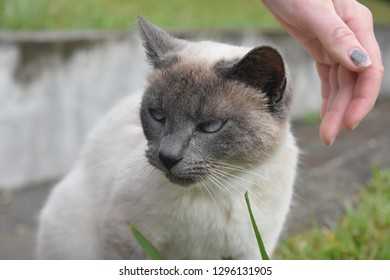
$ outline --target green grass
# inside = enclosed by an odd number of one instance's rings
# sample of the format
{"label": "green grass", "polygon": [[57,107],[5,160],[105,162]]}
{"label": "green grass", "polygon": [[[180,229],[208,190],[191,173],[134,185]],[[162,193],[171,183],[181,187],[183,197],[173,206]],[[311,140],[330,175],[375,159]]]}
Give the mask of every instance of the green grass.
{"label": "green grass", "polygon": [[246,192],[245,195],[244,195],[250,218],[254,232],[258,245],[262,260],[270,260],[270,259],[265,248],[261,235],[257,226],[257,224],[253,214],[251,206],[248,192]]}
{"label": "green grass", "polygon": [[165,258],[155,246],[132,224],[128,223],[128,226],[137,241],[151,260],[164,260]]}
{"label": "green grass", "polygon": [[[63,30],[86,29],[127,29],[135,27],[135,16],[138,12],[153,22],[165,28],[202,28],[213,27],[230,28],[251,27],[274,28],[280,27],[277,22],[262,4],[260,0],[248,0],[244,1],[230,0],[198,0],[194,1],[184,0],[169,0],[163,1],[149,0],[19,0],[0,0],[0,30]],[[378,0],[366,0],[360,1],[371,9],[376,23],[390,23],[390,1]]]}
{"label": "green grass", "polygon": [[318,111],[314,110],[310,111],[308,111],[302,118],[301,120],[303,124],[310,125],[316,125],[321,123],[321,119],[320,114]]}
{"label": "green grass", "polygon": [[195,1],[181,0],[168,0],[164,1],[150,0],[74,0],[0,0],[0,29],[22,30],[57,29],[126,29],[135,27],[135,15],[138,13],[162,27],[188,28],[195,27],[232,27],[257,26],[274,27],[278,25],[271,15],[258,0],[237,1],[233,0],[199,0]]}
{"label": "green grass", "polygon": [[329,259],[333,260],[344,259],[390,259],[390,169],[381,171],[374,170],[372,179],[366,188],[361,188],[359,201],[356,205],[351,206],[352,203],[347,204],[345,217],[331,228],[316,228],[298,235],[290,237],[280,244],[274,256],[279,259]]}

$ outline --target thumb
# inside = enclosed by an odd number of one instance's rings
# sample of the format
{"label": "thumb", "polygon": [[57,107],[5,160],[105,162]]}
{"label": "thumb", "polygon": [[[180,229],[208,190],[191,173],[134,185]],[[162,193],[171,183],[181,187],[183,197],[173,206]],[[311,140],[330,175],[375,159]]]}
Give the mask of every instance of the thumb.
{"label": "thumb", "polygon": [[354,33],[338,15],[335,13],[325,21],[314,21],[310,28],[311,30],[318,38],[327,50],[333,59],[351,71],[360,71],[372,64],[371,60],[367,52],[359,42]]}

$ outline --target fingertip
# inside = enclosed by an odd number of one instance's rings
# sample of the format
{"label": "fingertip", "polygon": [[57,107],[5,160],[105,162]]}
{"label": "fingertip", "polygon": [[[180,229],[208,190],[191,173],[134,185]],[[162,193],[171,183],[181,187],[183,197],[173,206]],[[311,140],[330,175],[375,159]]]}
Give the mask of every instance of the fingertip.
{"label": "fingertip", "polygon": [[360,122],[359,121],[351,122],[345,121],[344,123],[344,127],[350,132],[354,131],[360,124]]}
{"label": "fingertip", "polygon": [[322,141],[323,141],[325,145],[330,146],[333,144],[337,136],[341,129],[342,125],[342,119],[340,115],[340,114],[333,112],[327,112],[324,116],[320,126],[320,137]]}
{"label": "fingertip", "polygon": [[353,48],[350,52],[349,54],[349,58],[355,66],[361,68],[365,68],[371,65],[372,63],[372,62],[369,56],[366,51],[361,50],[363,49],[358,48]]}
{"label": "fingertip", "polygon": [[352,100],[351,104],[348,107],[344,116],[343,123],[343,124],[348,130],[352,131],[356,129],[373,108],[375,104],[376,99],[376,95],[371,99],[363,98]]}
{"label": "fingertip", "polygon": [[336,136],[331,136],[326,132],[324,132],[320,127],[320,137],[323,143],[327,146],[331,146],[335,140],[336,138]]}
{"label": "fingertip", "polygon": [[336,139],[336,135],[332,135],[334,134],[328,129],[327,129],[325,124],[324,121],[323,121],[320,126],[319,133],[320,134],[320,138],[325,145],[327,146],[331,146],[335,140]]}
{"label": "fingertip", "polygon": [[[349,48],[349,51],[343,51],[343,54],[342,52],[342,48],[338,49],[340,50],[335,50],[335,52],[333,58],[337,61],[347,69],[354,72],[362,72],[364,71],[372,65],[372,61],[370,57],[366,51],[359,45],[356,45]],[[358,44],[358,42],[355,43]]]}
{"label": "fingertip", "polygon": [[352,131],[356,129],[359,125],[363,117],[359,117],[355,115],[348,114],[348,110],[347,113],[345,117],[343,122],[346,129],[349,129],[347,130]]}

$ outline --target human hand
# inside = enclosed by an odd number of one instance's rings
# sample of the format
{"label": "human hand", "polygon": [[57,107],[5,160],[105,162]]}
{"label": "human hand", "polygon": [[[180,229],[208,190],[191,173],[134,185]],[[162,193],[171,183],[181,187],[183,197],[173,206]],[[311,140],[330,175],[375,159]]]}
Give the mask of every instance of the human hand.
{"label": "human hand", "polygon": [[321,87],[322,95],[320,137],[326,145],[331,145],[343,126],[350,130],[355,129],[361,121],[372,109],[378,96],[384,73],[380,50],[374,34],[372,14],[366,7],[354,0],[263,0],[264,4],[291,36],[301,43],[309,54],[315,59],[319,76],[321,81]]}

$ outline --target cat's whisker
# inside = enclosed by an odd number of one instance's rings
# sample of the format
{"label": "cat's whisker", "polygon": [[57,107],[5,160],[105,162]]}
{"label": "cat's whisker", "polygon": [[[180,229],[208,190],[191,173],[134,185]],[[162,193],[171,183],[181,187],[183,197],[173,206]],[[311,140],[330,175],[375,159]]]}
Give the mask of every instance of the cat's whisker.
{"label": "cat's whisker", "polygon": [[114,157],[116,158],[112,158],[95,164],[90,166],[86,166],[82,169],[85,171],[88,171],[98,167],[100,167],[104,165],[112,163],[116,161],[118,161],[122,159],[122,157]]}
{"label": "cat's whisker", "polygon": [[[225,184],[226,183],[236,191],[242,195],[247,191],[251,194],[251,196],[256,198],[257,200],[261,201],[261,199],[249,189],[247,189],[243,186],[243,182],[248,182],[252,184],[252,186],[256,186],[266,190],[262,185],[253,182],[236,175],[230,173],[221,169],[226,169],[229,171],[236,171],[240,173],[245,173],[256,176],[267,182],[275,188],[281,188],[275,184],[267,178],[267,177],[248,170],[246,168],[228,163],[219,161],[212,161],[210,168],[211,172],[215,177],[217,173],[219,180],[224,179]],[[236,179],[232,180],[241,187],[241,190],[237,188],[238,187],[231,184],[228,179]],[[226,186],[224,187],[219,184],[220,188],[226,192]],[[204,154],[202,151],[198,150],[199,153]],[[240,183],[238,180],[244,181]],[[226,179],[222,178],[223,175]]]}
{"label": "cat's whisker", "polygon": [[246,173],[250,175],[258,176],[260,179],[265,180],[269,180],[265,176],[258,174],[255,173],[242,168],[237,168],[222,166],[219,167],[221,168],[215,168],[215,169],[224,174],[231,177],[240,179],[245,181],[249,183],[253,183],[253,182],[247,179],[245,179],[232,173],[231,171],[236,171],[239,173]]}
{"label": "cat's whisker", "polygon": [[[142,151],[142,153],[137,154],[137,150],[134,151],[136,152],[132,152],[131,155],[124,156],[122,155],[109,159],[103,161],[90,166],[85,166],[84,169],[86,171],[108,164],[112,164],[125,158],[127,158],[126,159],[130,157],[135,159],[137,160],[132,160],[135,162],[140,161],[145,158],[144,153],[144,151]],[[114,151],[118,149],[113,148],[107,148],[107,150],[111,150]]]}
{"label": "cat's whisker", "polygon": [[154,167],[150,165],[147,161],[143,161],[143,162],[136,163],[138,164],[134,166],[127,166],[127,171],[128,169],[129,174],[133,175],[138,174],[142,174],[149,171],[154,169]]}
{"label": "cat's whisker", "polygon": [[256,173],[245,168],[240,166],[231,164],[224,162],[219,161],[215,161],[214,160],[213,165],[218,166],[222,168],[234,171],[242,172],[259,177],[262,179],[267,179],[264,175]]}
{"label": "cat's whisker", "polygon": [[210,180],[212,181],[214,185],[220,192],[220,193],[225,195],[229,200],[233,200],[234,196],[231,192],[228,191],[228,190],[223,183],[225,183],[215,174],[211,174],[210,176]]}
{"label": "cat's whisker", "polygon": [[218,194],[217,190],[218,191],[221,191],[225,194],[223,195],[227,195],[224,191],[224,189],[220,187],[224,187],[223,186],[216,177],[211,174],[210,174],[208,178],[208,179],[212,184],[211,186],[213,190],[214,194]]}
{"label": "cat's whisker", "polygon": [[[256,176],[265,181],[276,189],[280,187],[271,181],[265,176],[254,172],[247,169],[243,167],[228,163],[220,161],[211,161],[210,167],[211,173],[216,174],[218,171],[221,178],[221,174],[222,175],[227,178],[233,179],[237,179],[252,183],[252,186],[256,186],[262,188],[260,189],[265,189],[264,186],[258,184],[243,178],[239,176],[234,175],[228,172],[221,169],[226,169],[229,171],[236,171],[240,173],[245,173],[251,175]],[[238,190],[236,186],[234,189],[243,195],[247,191],[253,194],[251,196],[256,196],[250,189],[246,190],[241,183],[240,184],[237,180],[233,180],[239,184],[242,190]],[[202,150],[201,152],[198,148],[197,151],[203,155],[206,159],[207,157]],[[258,198],[259,202],[262,200]],[[250,166],[252,164],[247,164]],[[227,182],[229,180],[224,180]],[[230,184],[231,188],[233,186]]]}
{"label": "cat's whisker", "polygon": [[[223,176],[227,178],[229,178],[235,181],[237,185],[241,188],[239,191],[241,194],[242,195],[247,191],[250,195],[261,203],[262,203],[262,199],[253,191],[253,187],[258,187],[263,190],[265,191],[269,191],[268,190],[259,184],[253,182],[243,178],[239,176],[233,175],[230,173],[220,170],[217,171],[220,172],[221,176]],[[246,183],[250,183],[252,184],[248,187],[243,185],[244,181]]]}
{"label": "cat's whisker", "polygon": [[145,157],[139,156],[141,157],[126,157],[124,160],[127,162],[125,163],[127,167],[139,166],[138,165],[138,164],[143,163],[148,163],[147,159]]}
{"label": "cat's whisker", "polygon": [[218,192],[220,189],[220,187],[218,182],[211,174],[208,179],[209,184],[210,182],[210,187],[213,189],[215,194],[217,194],[219,193],[215,191],[217,190]]}
{"label": "cat's whisker", "polygon": [[115,177],[117,180],[122,179],[126,179],[134,177],[137,173],[137,176],[143,176],[143,173],[148,171],[152,168],[149,164],[145,163],[141,164],[140,163],[139,166],[134,169],[135,168],[129,168],[125,166],[121,168],[118,172]]}
{"label": "cat's whisker", "polygon": [[[206,180],[204,178],[204,176],[199,175],[195,177],[195,182],[200,183],[198,184],[202,185],[202,180]],[[204,187],[202,186],[198,186],[198,188],[202,194],[205,199],[206,197],[206,195],[204,191]]]}
{"label": "cat's whisker", "polygon": [[[199,149],[195,148],[195,150],[199,153],[203,155],[204,159],[208,166],[207,170],[211,173],[206,176],[210,178],[208,179],[212,179],[209,177],[213,177],[214,183],[214,185],[228,196],[231,195],[231,199],[235,198],[234,194],[233,193],[229,194],[227,192],[231,190],[226,189],[222,183],[221,184],[220,180],[223,179],[218,176],[215,179],[216,175],[214,172],[214,168],[212,168],[211,164],[210,166],[207,160],[208,156],[202,151]],[[227,182],[226,180],[223,181]]]}
{"label": "cat's whisker", "polygon": [[[226,163],[220,162],[215,162],[212,164],[216,167],[219,167],[219,170],[224,170],[224,172],[230,175],[232,173],[227,171],[236,171],[240,173],[245,173],[250,175],[255,176],[266,182],[272,186],[274,188],[280,188],[278,185],[273,182],[267,177],[261,174],[259,174],[241,167]],[[264,187],[260,186],[258,186],[262,188]]]}
{"label": "cat's whisker", "polygon": [[[289,163],[294,159],[286,158],[282,158],[284,159],[278,158],[276,154],[272,154],[266,151],[262,151],[262,153],[268,158],[264,159],[264,164],[269,163],[269,161],[275,161],[276,164],[284,164]],[[246,163],[244,164],[250,167],[253,168],[259,163],[252,163],[254,164],[247,162],[249,163]],[[287,149],[290,148],[294,148],[296,147],[292,144],[289,144],[285,146]],[[220,162],[220,163],[229,165],[229,163],[225,162]],[[238,167],[237,165],[230,164],[231,166]]]}
{"label": "cat's whisker", "polygon": [[295,197],[296,197],[302,201],[305,202],[306,202],[308,201],[297,193],[298,192],[293,191],[292,195]]}
{"label": "cat's whisker", "polygon": [[262,201],[261,198],[252,191],[252,188],[245,187],[243,184],[244,183],[237,180],[238,179],[242,179],[242,178],[238,176],[232,177],[230,173],[224,173],[219,171],[221,170],[215,171],[217,172],[221,172],[219,173],[221,177],[225,177],[226,178],[234,181],[236,185],[238,185],[239,188],[235,187],[235,189],[240,195],[241,202],[243,201],[243,197],[246,191],[253,197],[257,199],[260,203]]}
{"label": "cat's whisker", "polygon": [[229,195],[231,200],[234,201],[240,201],[240,196],[236,196],[229,187],[236,191],[241,195],[241,193],[237,188],[237,187],[232,184],[229,180],[227,180],[221,176],[214,170],[212,174],[212,176],[218,178],[221,183],[221,191],[228,194]]}
{"label": "cat's whisker", "polygon": [[156,168],[153,166],[151,166],[152,168],[149,173],[147,177],[149,178],[153,176],[155,173],[156,175],[157,168]]}
{"label": "cat's whisker", "polygon": [[212,190],[209,189],[207,181],[203,179],[202,181],[201,179],[201,183],[210,196],[210,197],[215,205],[218,212],[220,213],[220,210],[218,205],[212,194]]}
{"label": "cat's whisker", "polygon": [[117,179],[124,178],[128,178],[138,174],[139,177],[144,172],[150,171],[153,167],[148,161],[144,155],[144,153],[138,153],[140,154],[135,154],[127,155],[121,160],[123,160],[121,166],[122,166],[120,170],[116,176]]}

